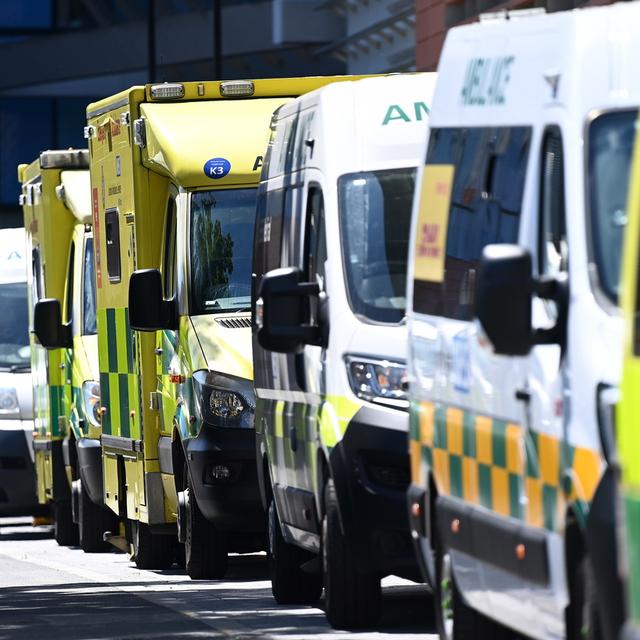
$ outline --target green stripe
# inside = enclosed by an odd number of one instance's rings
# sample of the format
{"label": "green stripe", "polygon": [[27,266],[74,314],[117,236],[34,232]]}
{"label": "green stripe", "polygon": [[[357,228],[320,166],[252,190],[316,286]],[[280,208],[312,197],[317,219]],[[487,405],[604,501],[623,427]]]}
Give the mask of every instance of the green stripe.
{"label": "green stripe", "polygon": [[[104,407],[109,407],[110,403],[109,374],[100,372],[100,382],[101,404]],[[110,435],[112,434],[111,421],[111,417],[108,411],[107,414],[103,414],[101,424],[103,433]]]}
{"label": "green stripe", "polygon": [[480,463],[478,465],[479,485],[480,501],[481,505],[489,509],[492,509],[492,493],[491,470],[491,466]]}
{"label": "green stripe", "polygon": [[109,372],[114,373],[118,372],[117,345],[117,339],[116,310],[112,308],[108,308],[106,311],[108,342],[108,366]]}
{"label": "green stripe", "polygon": [[626,536],[628,553],[629,569],[629,587],[628,591],[631,608],[631,618],[636,624],[640,624],[640,500],[637,496],[626,495],[624,499],[626,523]]}
{"label": "green stripe", "polygon": [[501,420],[494,419],[492,427],[492,439],[493,465],[501,468],[506,468],[506,423]]}
{"label": "green stripe", "polygon": [[443,405],[437,405],[435,412],[435,421],[434,444],[434,448],[438,448],[447,450],[447,432],[446,409]]}
{"label": "green stripe", "polygon": [[545,528],[551,530],[555,530],[555,525],[557,505],[557,489],[543,484],[542,490],[544,521]]}
{"label": "green stripe", "polygon": [[123,437],[130,437],[131,430],[130,427],[128,383],[128,374],[118,373],[118,380],[120,404],[120,435]]}
{"label": "green stripe", "polygon": [[125,308],[124,313],[125,324],[126,338],[127,360],[127,369],[128,373],[134,373],[133,364],[133,354],[134,350],[133,345],[133,341],[134,337],[130,327],[129,319],[129,315],[128,308]]}
{"label": "green stripe", "polygon": [[451,494],[455,497],[463,497],[462,467],[461,457],[457,455],[451,455],[449,460],[450,468],[450,482]]}
{"label": "green stripe", "polygon": [[520,476],[516,474],[510,473],[508,474],[509,480],[510,515],[515,518],[519,519],[523,519],[523,513],[522,504],[520,503],[520,499],[522,480]]}
{"label": "green stripe", "polygon": [[534,478],[539,478],[538,450],[538,437],[537,432],[527,430],[525,438],[526,454],[527,477]]}
{"label": "green stripe", "polygon": [[476,439],[474,415],[468,411],[463,412],[463,452],[466,457],[476,458]]}

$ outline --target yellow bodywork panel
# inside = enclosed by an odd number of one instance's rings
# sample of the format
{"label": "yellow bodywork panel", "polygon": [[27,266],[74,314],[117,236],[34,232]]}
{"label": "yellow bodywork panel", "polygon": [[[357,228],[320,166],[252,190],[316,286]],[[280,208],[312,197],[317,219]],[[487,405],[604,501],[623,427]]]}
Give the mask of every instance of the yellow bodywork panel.
{"label": "yellow bodywork panel", "polygon": [[[63,173],[76,185],[88,178],[88,170],[80,168],[86,165],[86,151],[69,150],[60,152],[46,152],[28,165],[20,165],[18,175],[22,183],[21,196],[26,234],[28,260],[33,267],[28,270],[29,324],[33,328],[33,310],[38,299],[55,298],[62,301],[64,295],[68,256],[75,218],[60,190],[63,185]],[[65,405],[63,395],[66,382],[65,349],[46,351],[31,334],[32,379],[34,390],[34,441],[38,502],[46,503],[53,498],[53,456],[62,456],[60,442],[66,435]],[[70,190],[75,194],[77,190],[74,185]]]}
{"label": "yellow bodywork panel", "polygon": [[[149,103],[141,106],[141,115],[145,118],[146,136],[146,147],[143,154],[144,164],[155,171],[168,176],[177,184],[185,188],[195,188],[205,186],[220,188],[233,185],[258,184],[262,157],[267,144],[269,131],[268,125],[274,110],[287,101],[281,98],[263,98],[250,100],[230,101],[204,101],[189,103]],[[214,158],[221,158],[228,161],[230,168],[226,176],[214,180],[205,172],[205,163]]]}

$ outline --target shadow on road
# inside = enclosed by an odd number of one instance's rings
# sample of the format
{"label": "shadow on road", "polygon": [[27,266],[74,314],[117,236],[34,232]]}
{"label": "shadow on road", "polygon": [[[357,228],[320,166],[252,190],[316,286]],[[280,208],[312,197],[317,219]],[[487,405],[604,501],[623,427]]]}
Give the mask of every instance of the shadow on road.
{"label": "shadow on road", "polygon": [[[77,581],[0,588],[0,640],[58,638],[69,640],[104,640],[116,638],[134,639],[195,638],[201,637],[245,639],[252,638],[300,638],[325,637],[332,634],[322,610],[314,607],[280,607],[274,602],[267,576],[267,566],[264,554],[231,557],[228,576],[222,581],[192,581],[179,569],[156,573],[154,579],[127,579],[110,582]],[[381,625],[375,630],[400,635],[433,633],[434,627],[428,593],[422,585],[386,587],[383,594]],[[20,571],[35,566],[16,561],[11,570]],[[365,629],[359,637],[370,637]]]}

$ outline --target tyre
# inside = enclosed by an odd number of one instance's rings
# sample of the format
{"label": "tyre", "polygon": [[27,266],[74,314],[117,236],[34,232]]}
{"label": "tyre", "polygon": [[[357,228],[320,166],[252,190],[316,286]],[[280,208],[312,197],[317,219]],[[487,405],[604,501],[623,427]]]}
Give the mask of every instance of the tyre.
{"label": "tyre", "polygon": [[71,500],[54,501],[53,505],[54,515],[54,534],[56,542],[61,546],[74,546],[78,544],[79,538],[78,526],[73,522],[72,515]]}
{"label": "tyre", "polygon": [[80,546],[84,552],[93,553],[106,552],[111,551],[113,547],[109,543],[104,541],[103,536],[106,531],[118,531],[117,518],[108,508],[99,506],[92,502],[82,482],[80,481],[78,500],[79,540]]}
{"label": "tyre", "polygon": [[595,581],[589,557],[585,552],[576,562],[575,569],[569,574],[570,604],[567,610],[567,637],[583,640],[602,640],[603,636],[598,609]]}
{"label": "tyre", "polygon": [[514,632],[502,627],[466,604],[457,586],[449,552],[440,545],[436,539],[435,561],[436,565],[436,579],[434,587],[434,599],[436,623],[439,636],[441,640],[514,640],[518,637]]}
{"label": "tyre", "polygon": [[315,604],[319,599],[322,592],[322,573],[308,573],[302,570],[301,565],[315,558],[313,554],[298,547],[286,543],[282,535],[281,526],[273,498],[269,504],[268,516],[269,566],[273,597],[279,605],[308,604]]}
{"label": "tyre", "polygon": [[147,524],[136,521],[131,521],[132,544],[133,550],[132,558],[138,569],[152,570],[150,569],[160,570],[167,569],[172,566],[175,553],[176,540],[174,536],[168,535],[154,535]]}
{"label": "tyre", "polygon": [[381,605],[381,590],[379,576],[363,573],[357,565],[341,531],[336,493],[333,481],[329,480],[325,488],[325,513],[322,525],[322,536],[325,602],[325,612],[328,620],[332,627],[338,629],[353,629],[373,626],[378,622]]}
{"label": "tyre", "polygon": [[186,505],[185,550],[185,566],[187,573],[191,579],[219,579],[223,578],[227,570],[228,559],[227,552],[226,536],[204,517],[197,504],[188,472],[186,472],[187,486],[185,491]]}

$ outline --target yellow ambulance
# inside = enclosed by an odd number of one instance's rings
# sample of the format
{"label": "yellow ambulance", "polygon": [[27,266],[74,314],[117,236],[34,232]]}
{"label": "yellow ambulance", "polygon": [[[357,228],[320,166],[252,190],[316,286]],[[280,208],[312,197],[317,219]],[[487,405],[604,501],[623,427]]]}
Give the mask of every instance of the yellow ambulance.
{"label": "yellow ambulance", "polygon": [[264,548],[264,519],[257,485],[253,417],[255,405],[251,353],[251,256],[257,187],[273,111],[294,97],[337,79],[333,77],[159,84],[135,87],[87,107],[95,239],[103,456],[106,504],[124,520],[127,539],[138,567],[163,568],[173,563],[178,538],[185,543],[186,569],[192,578],[220,577],[225,573],[228,551],[244,552]]}

